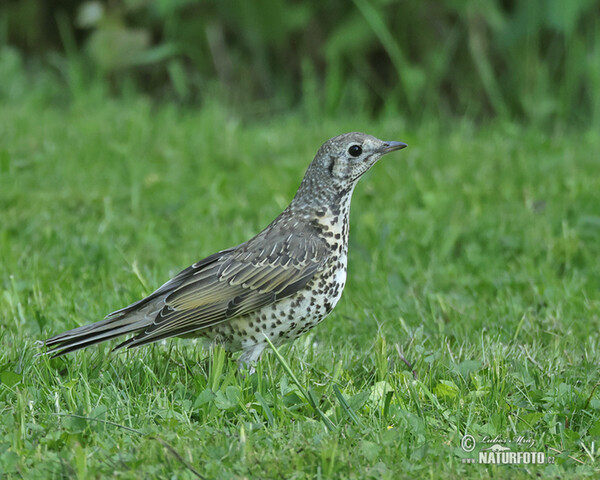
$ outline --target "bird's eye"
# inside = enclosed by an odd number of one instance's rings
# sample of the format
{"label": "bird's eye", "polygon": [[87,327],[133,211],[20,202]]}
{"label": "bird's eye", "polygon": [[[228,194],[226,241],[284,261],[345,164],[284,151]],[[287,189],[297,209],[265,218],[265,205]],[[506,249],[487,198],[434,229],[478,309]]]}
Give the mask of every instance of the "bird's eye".
{"label": "bird's eye", "polygon": [[356,157],[360,156],[362,153],[362,148],[358,145],[353,145],[349,147],[348,152],[351,156]]}

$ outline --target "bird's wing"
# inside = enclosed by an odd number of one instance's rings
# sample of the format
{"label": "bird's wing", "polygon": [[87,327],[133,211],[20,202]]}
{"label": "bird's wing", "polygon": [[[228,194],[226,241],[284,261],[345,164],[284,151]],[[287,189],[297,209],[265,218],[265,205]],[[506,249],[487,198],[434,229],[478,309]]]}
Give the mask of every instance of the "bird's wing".
{"label": "bird's wing", "polygon": [[185,269],[150,295],[128,306],[111,313],[103,320],[90,324],[81,326],[54,336],[44,342],[45,346],[49,348],[48,352],[54,352],[54,356],[58,356],[126,334],[140,332],[150,325],[157,315],[161,312],[165,305],[165,297],[189,280],[194,273],[206,268],[222,259],[238,247],[228,249],[218,252]]}
{"label": "bird's wing", "polygon": [[157,291],[164,295],[164,306],[152,323],[137,335],[118,346],[137,346],[173,336],[182,335],[220,323],[230,318],[246,314],[297,292],[302,289],[328,260],[329,252],[324,241],[318,237],[295,234],[275,234],[260,235],[234,249],[226,251],[218,258],[189,267]]}

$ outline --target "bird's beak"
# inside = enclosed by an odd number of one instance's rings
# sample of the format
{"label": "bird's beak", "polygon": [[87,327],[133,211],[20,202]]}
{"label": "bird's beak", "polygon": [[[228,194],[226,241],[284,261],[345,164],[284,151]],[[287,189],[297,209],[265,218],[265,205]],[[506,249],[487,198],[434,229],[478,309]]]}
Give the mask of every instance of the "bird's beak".
{"label": "bird's beak", "polygon": [[402,142],[394,141],[386,141],[383,145],[381,152],[383,154],[402,149],[407,147],[407,144],[406,144]]}

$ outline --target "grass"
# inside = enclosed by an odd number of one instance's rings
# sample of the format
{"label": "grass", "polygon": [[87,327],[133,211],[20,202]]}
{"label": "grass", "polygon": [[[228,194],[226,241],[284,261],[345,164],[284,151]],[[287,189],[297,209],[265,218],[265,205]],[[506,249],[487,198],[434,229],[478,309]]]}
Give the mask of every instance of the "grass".
{"label": "grass", "polygon": [[[501,123],[475,129],[467,122],[444,128],[436,121],[416,127],[390,116],[375,122],[359,117],[317,121],[298,115],[245,122],[215,105],[193,112],[137,101],[88,100],[55,107],[37,100],[8,102],[0,111],[0,471],[7,478],[403,478],[592,477],[599,472],[600,402],[600,343],[600,181],[596,157],[600,147],[598,132],[547,131]],[[183,267],[217,250],[244,241],[268,224],[290,200],[310,159],[324,139],[351,129],[367,131],[382,138],[406,141],[410,148],[385,158],[361,182],[354,194],[348,283],[342,300],[330,318],[296,342],[265,354],[253,375],[243,374],[219,347],[207,352],[191,340],[175,340],[117,354],[104,344],[60,359],[35,358],[35,340],[90,322],[147,294]],[[463,463],[485,447],[485,436],[515,440],[519,435],[534,443],[527,447],[509,444],[513,451],[544,451],[555,463],[542,465],[482,465]],[[465,453],[459,445],[466,432],[479,442],[474,453]]]}

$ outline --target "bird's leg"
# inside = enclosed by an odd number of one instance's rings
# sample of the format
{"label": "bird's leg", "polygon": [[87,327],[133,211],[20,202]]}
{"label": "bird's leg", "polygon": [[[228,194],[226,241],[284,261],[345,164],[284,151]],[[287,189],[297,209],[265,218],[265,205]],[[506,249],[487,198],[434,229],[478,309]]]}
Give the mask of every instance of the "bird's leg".
{"label": "bird's leg", "polygon": [[241,355],[238,359],[238,366],[240,369],[244,367],[248,368],[248,371],[251,376],[255,371],[254,365],[259,359],[266,346],[266,343],[257,343],[244,349]]}

